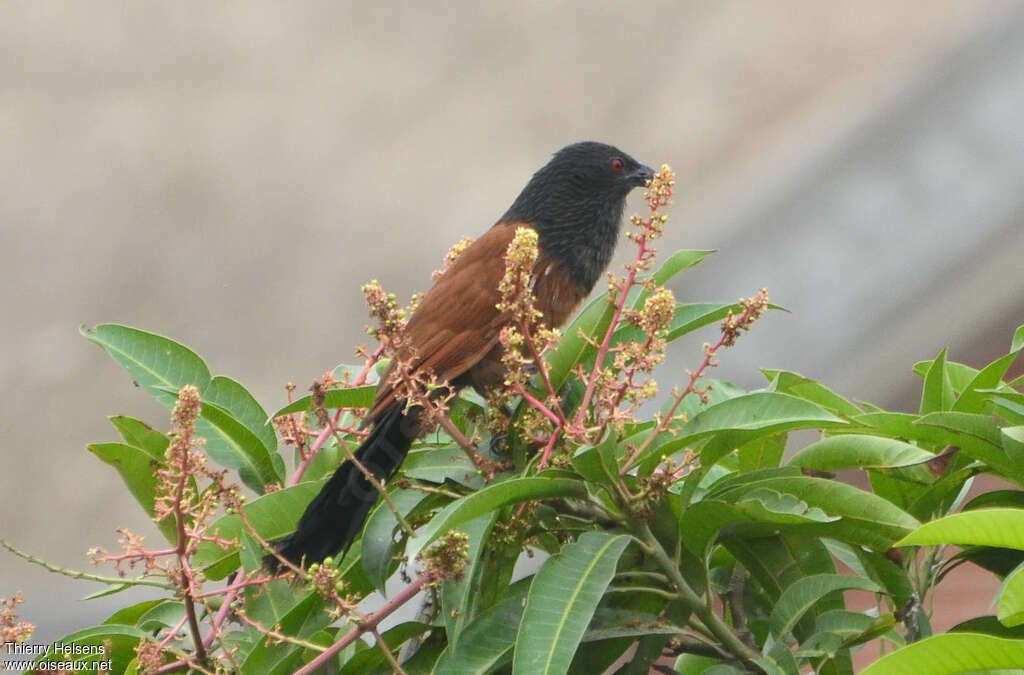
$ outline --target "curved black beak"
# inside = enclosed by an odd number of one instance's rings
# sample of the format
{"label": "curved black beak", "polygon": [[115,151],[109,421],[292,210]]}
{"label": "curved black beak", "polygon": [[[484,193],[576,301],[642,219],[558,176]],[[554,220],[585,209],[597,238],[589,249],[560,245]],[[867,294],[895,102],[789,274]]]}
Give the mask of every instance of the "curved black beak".
{"label": "curved black beak", "polygon": [[641,164],[634,171],[630,173],[629,177],[631,181],[640,186],[646,185],[647,181],[652,180],[655,174],[655,171],[649,167]]}

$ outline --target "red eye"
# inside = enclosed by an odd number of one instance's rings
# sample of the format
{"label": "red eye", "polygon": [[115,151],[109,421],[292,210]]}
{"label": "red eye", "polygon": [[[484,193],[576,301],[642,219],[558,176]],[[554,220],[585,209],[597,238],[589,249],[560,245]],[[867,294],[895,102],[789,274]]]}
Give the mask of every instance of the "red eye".
{"label": "red eye", "polygon": [[619,158],[614,158],[611,165],[614,171],[619,172],[623,170],[624,164],[623,160]]}

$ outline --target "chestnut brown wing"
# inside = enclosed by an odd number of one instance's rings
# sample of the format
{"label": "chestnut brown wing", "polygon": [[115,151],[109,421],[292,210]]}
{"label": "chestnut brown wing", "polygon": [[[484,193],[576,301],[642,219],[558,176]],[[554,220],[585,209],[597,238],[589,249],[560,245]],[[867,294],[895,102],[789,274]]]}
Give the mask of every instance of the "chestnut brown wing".
{"label": "chestnut brown wing", "polygon": [[[497,309],[499,284],[504,273],[504,256],[518,225],[499,223],[467,247],[424,298],[408,322],[404,334],[410,348],[398,357],[411,360],[414,372],[431,372],[440,380],[453,381],[483,358],[497,343],[499,333],[507,318]],[[378,390],[371,418],[375,417],[395,399],[390,369]]]}
{"label": "chestnut brown wing", "polygon": [[[439,381],[454,382],[479,364],[487,379],[500,370],[500,354],[495,350],[501,329],[510,317],[497,309],[500,282],[505,272],[504,257],[518,227],[529,227],[522,223],[498,223],[466,249],[426,295],[406,326],[405,333],[407,344],[399,358],[410,362],[414,372],[433,373]],[[542,321],[549,326],[561,326],[572,314],[583,298],[580,288],[564,273],[555,260],[547,257],[542,250],[533,272],[536,306],[543,316]],[[370,416],[372,421],[396,399],[390,368],[380,385]]]}

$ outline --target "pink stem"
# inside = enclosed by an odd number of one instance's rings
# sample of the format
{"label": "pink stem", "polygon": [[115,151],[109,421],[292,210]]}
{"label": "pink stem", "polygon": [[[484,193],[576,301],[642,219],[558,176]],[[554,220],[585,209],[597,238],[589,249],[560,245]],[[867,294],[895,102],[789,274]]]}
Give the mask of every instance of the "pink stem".
{"label": "pink stem", "polygon": [[430,575],[422,574],[412,584],[401,591],[390,601],[349,632],[340,640],[332,645],[300,669],[296,670],[293,675],[310,675],[325,665],[340,652],[366,632],[374,630],[381,621],[416,595],[425,584],[431,579]]}
{"label": "pink stem", "polygon": [[538,470],[542,469],[546,466],[547,462],[559,435],[558,428],[552,434],[542,453],[541,457],[538,464]]}
{"label": "pink stem", "polygon": [[[313,460],[332,433],[332,427],[337,425],[344,409],[339,409],[335,414],[332,425],[329,425],[319,433],[308,453],[302,460],[288,483],[289,486],[297,485]],[[384,347],[382,344],[366,361],[362,369],[350,386],[362,386],[365,382],[371,369],[383,353]]]}
{"label": "pink stem", "polygon": [[287,483],[290,487],[298,484],[305,472],[324,444],[331,435],[333,426],[337,423],[344,409],[340,409],[336,411],[332,424],[327,426],[320,432],[307,454],[298,465],[294,473]]}
{"label": "pink stem", "polygon": [[198,594],[194,596],[197,599],[212,597],[219,595],[226,595],[230,593],[235,593],[245,587],[252,585],[260,585],[272,581],[277,577],[261,577],[251,580],[243,580],[223,588]]}
{"label": "pink stem", "polygon": [[182,619],[178,623],[165,637],[158,645],[161,649],[182,629],[188,619],[188,615],[183,615]]}
{"label": "pink stem", "polygon": [[532,395],[522,387],[519,387],[519,394],[534,407],[542,413],[557,426],[562,426],[562,420],[542,402]]}
{"label": "pink stem", "polygon": [[604,360],[608,353],[611,341],[627,301],[628,293],[634,284],[639,267],[647,250],[646,248],[647,238],[643,237],[639,242],[637,258],[635,263],[631,265],[625,282],[620,290],[620,297],[603,340],[598,350],[594,366],[588,380],[584,396],[574,421],[574,427],[579,427],[583,421],[598,380]]}
{"label": "pink stem", "polygon": [[[624,475],[628,472],[636,458],[644,451],[657,436],[666,430],[674,417],[678,408],[686,397],[696,391],[696,385],[706,370],[711,364],[718,351],[725,343],[728,338],[728,334],[724,329],[720,338],[715,344],[705,350],[705,356],[697,370],[689,374],[689,381],[685,389],[675,397],[673,404],[646,440],[627,456],[620,470],[620,475]],[[748,307],[739,318],[738,323],[742,324],[747,321],[754,310]]]}

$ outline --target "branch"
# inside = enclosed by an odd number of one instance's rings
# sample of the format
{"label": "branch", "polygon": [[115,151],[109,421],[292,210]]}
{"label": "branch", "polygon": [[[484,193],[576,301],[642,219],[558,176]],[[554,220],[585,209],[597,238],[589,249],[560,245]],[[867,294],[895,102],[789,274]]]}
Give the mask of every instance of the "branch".
{"label": "branch", "polygon": [[768,305],[767,290],[762,288],[759,295],[746,301],[740,300],[745,309],[738,318],[730,315],[722,322],[720,339],[713,345],[705,344],[704,348],[705,356],[697,370],[692,372],[688,371],[689,381],[686,387],[675,395],[673,403],[652,431],[636,449],[628,455],[620,470],[620,475],[625,475],[632,466],[633,462],[666,430],[675,418],[676,412],[685,398],[694,392],[706,397],[706,392],[697,388],[697,383],[704,375],[707,368],[717,365],[715,358],[719,349],[734,344],[740,330],[748,329],[751,323],[761,316]]}
{"label": "branch", "polygon": [[743,642],[723,620],[705,606],[701,599],[685,580],[678,567],[669,556],[646,524],[638,524],[639,540],[652,557],[669,577],[678,591],[678,597],[692,612],[722,646],[746,664],[752,664],[760,657],[759,653]]}
{"label": "branch", "polygon": [[311,675],[329,662],[340,652],[365,633],[375,631],[380,622],[416,595],[424,585],[434,579],[432,575],[425,573],[419,576],[412,584],[401,591],[394,598],[368,617],[361,623],[350,631],[340,640],[329,647],[300,669],[295,671],[294,675]]}
{"label": "branch", "polygon": [[[328,425],[320,432],[311,447],[309,451],[301,460],[291,478],[288,482],[288,486],[294,486],[298,484],[306,471],[325,443],[327,439],[331,436],[332,425]],[[334,425],[339,421],[344,409],[338,409],[335,414],[333,421]]]}
{"label": "branch", "polygon": [[606,593],[647,593],[657,595],[672,601],[679,599],[679,593],[673,593],[655,587],[643,586],[617,586],[613,587],[608,587]]}
{"label": "branch", "polygon": [[386,659],[392,667],[393,673],[400,675],[407,675],[401,667],[385,641],[376,628],[369,631],[374,636],[377,647],[382,651]]}
{"label": "branch", "polygon": [[646,238],[642,238],[638,243],[638,252],[636,260],[629,267],[629,271],[626,279],[619,291],[619,297],[611,320],[598,350],[593,368],[590,375],[587,379],[586,389],[573,423],[573,427],[581,427],[585,417],[605,360],[609,350],[612,338],[617,328],[627,300],[628,292],[636,282],[636,277],[640,267],[639,263],[643,260],[646,254]]}
{"label": "branch", "polygon": [[4,539],[0,539],[0,544],[10,552],[30,563],[38,565],[51,572],[76,579],[80,579],[115,585],[150,586],[168,590],[177,590],[178,586],[170,583],[144,577],[128,578],[99,575],[57,566],[26,552],[16,548]]}
{"label": "branch", "polygon": [[[330,425],[327,425],[318,435],[310,449],[302,459],[288,483],[289,486],[297,485],[313,460],[332,433]],[[367,357],[362,369],[350,386],[356,387],[364,384],[372,367],[380,358],[384,350],[383,344],[372,354]],[[344,409],[338,409],[332,421],[336,426]]]}
{"label": "branch", "polygon": [[756,649],[756,640],[748,625],[743,597],[746,579],[744,567],[738,561],[734,566],[728,590],[728,602],[734,630],[741,640],[750,647]]}
{"label": "branch", "polygon": [[191,634],[198,661],[203,664],[207,659],[206,648],[203,644],[196,614],[192,590],[194,583],[194,577],[189,563],[188,538],[185,528],[185,517],[182,508],[182,501],[185,487],[189,473],[189,450],[191,443],[191,432],[194,427],[194,420],[193,426],[184,428],[184,436],[181,440],[180,445],[182,453],[181,460],[181,469],[178,483],[172,505],[176,525],[177,537],[176,553],[183,573],[181,579],[181,591]]}

